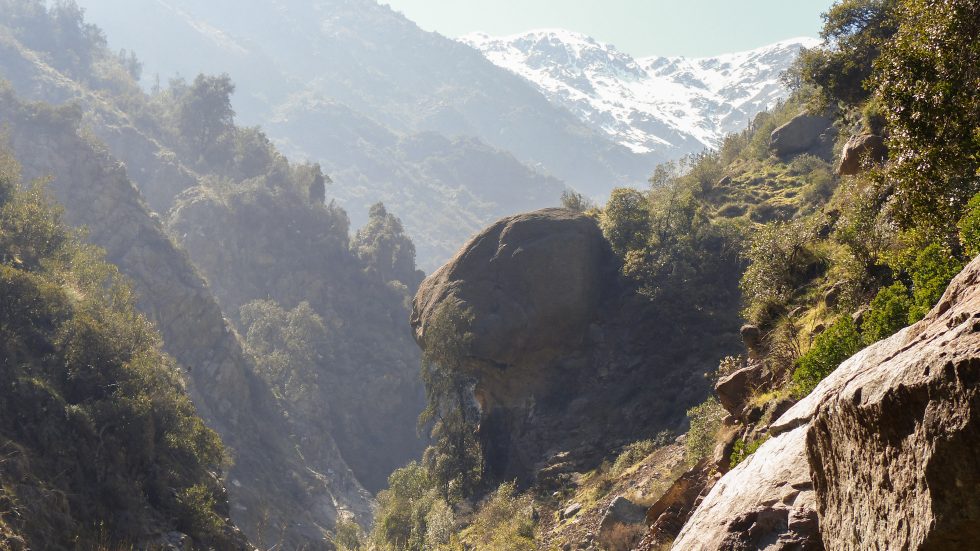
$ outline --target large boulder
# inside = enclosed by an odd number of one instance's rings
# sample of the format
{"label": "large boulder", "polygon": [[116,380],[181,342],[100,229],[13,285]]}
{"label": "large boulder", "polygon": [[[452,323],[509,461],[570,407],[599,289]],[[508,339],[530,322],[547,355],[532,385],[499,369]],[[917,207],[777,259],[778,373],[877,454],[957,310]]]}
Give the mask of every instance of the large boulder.
{"label": "large boulder", "polygon": [[826,157],[830,151],[834,138],[833,120],[829,117],[824,115],[813,115],[806,113],[801,113],[783,125],[774,130],[770,137],[770,147],[777,156],[785,158],[806,153],[810,153],[822,157]]}
{"label": "large boulder", "polygon": [[741,415],[754,390],[760,386],[764,380],[764,363],[757,361],[753,361],[746,366],[718,380],[715,386],[715,390],[721,405],[731,414],[737,418]]}
{"label": "large boulder", "polygon": [[838,174],[842,176],[859,174],[862,170],[862,164],[865,160],[875,163],[881,163],[887,156],[887,150],[883,136],[872,134],[859,134],[851,137],[844,146],[837,169]]}
{"label": "large boulder", "polygon": [[[551,484],[563,473],[595,469],[612,450],[684,424],[686,410],[702,400],[708,389],[702,373],[738,348],[738,319],[706,319],[696,313],[683,317],[670,316],[621,277],[618,263],[594,219],[567,209],[547,209],[505,218],[478,234],[448,263],[423,282],[415,298],[411,320],[416,339],[424,349],[438,312],[446,306],[467,309],[472,317],[468,329],[473,335],[471,347],[459,367],[475,380],[473,396],[479,408],[479,436],[490,481],[516,480],[521,484]],[[737,278],[733,276],[718,301],[731,301],[730,311],[737,309]]]}
{"label": "large boulder", "polygon": [[573,347],[585,337],[601,297],[603,265],[607,263],[608,247],[595,221],[577,212],[565,209],[546,209],[503,219],[474,237],[454,258],[423,282],[416,296],[411,321],[417,341],[424,349],[426,332],[434,315],[443,304],[454,303],[473,314],[473,355],[478,360],[492,364],[512,366],[527,363],[528,358],[547,358],[559,351]]}

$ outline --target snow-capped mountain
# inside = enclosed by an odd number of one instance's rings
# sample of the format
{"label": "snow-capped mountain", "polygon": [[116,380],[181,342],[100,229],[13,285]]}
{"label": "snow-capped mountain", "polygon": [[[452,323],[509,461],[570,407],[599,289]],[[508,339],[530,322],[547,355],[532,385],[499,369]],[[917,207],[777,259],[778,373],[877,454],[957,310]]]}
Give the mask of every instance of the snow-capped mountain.
{"label": "snow-capped mountain", "polygon": [[820,41],[812,38],[791,39],[753,50],[705,58],[663,57],[635,58],[593,38],[567,30],[549,29],[502,37],[492,37],[482,33],[466,35],[459,40],[480,51],[491,62],[523,77],[539,89],[553,103],[568,109],[580,119],[637,153],[666,153],[671,156],[718,146],[725,135],[745,128],[757,113],[773,106],[788,94],[779,77],[791,64],[802,47],[814,47]]}

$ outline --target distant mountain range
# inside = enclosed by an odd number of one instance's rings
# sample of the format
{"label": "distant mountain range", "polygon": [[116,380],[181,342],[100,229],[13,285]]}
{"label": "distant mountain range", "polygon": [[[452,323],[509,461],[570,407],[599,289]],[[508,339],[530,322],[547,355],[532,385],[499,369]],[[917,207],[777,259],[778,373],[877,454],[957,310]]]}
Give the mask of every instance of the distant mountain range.
{"label": "distant mountain range", "polygon": [[672,156],[718,146],[725,135],[745,128],[755,114],[772,107],[787,95],[779,77],[790,65],[803,47],[815,47],[820,41],[812,38],[796,38],[748,51],[704,58],[666,57],[635,58],[589,36],[561,29],[532,31],[507,37],[493,37],[478,32],[459,39],[482,52],[486,58],[498,66],[523,77],[536,87],[554,104],[569,110],[582,121],[638,154],[657,153]]}
{"label": "distant mountain range", "polygon": [[200,73],[229,73],[238,86],[233,101],[241,123],[261,125],[287,155],[319,161],[335,182],[327,193],[347,209],[355,226],[365,223],[369,205],[381,200],[401,218],[417,247],[420,267],[431,272],[476,231],[502,216],[556,204],[568,186],[602,201],[615,186],[643,185],[658,163],[716,144],[725,132],[741,128],[751,116],[784,95],[777,78],[799,47],[788,42],[767,49],[708,60],[634,60],[608,46],[564,30],[502,39],[469,36],[464,43],[422,30],[401,14],[369,0],[80,0],[90,20],[105,29],[112,47],[133,50],[145,64],[144,83],[179,74],[189,79]]}

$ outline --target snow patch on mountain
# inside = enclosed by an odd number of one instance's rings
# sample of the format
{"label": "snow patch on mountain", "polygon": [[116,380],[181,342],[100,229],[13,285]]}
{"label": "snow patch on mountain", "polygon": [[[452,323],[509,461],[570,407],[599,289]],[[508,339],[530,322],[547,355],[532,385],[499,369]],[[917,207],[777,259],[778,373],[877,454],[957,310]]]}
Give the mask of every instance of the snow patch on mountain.
{"label": "snow patch on mountain", "polygon": [[818,46],[819,40],[812,38],[796,38],[748,51],[703,58],[667,57],[635,58],[588,36],[563,29],[542,29],[505,37],[492,37],[481,32],[467,35],[458,40],[480,51],[489,61],[524,78],[538,88],[550,101],[571,111],[580,119],[637,153],[661,152],[676,155],[719,146],[725,135],[745,128],[758,112],[771,108],[788,94],[779,77],[792,63],[801,48]]}

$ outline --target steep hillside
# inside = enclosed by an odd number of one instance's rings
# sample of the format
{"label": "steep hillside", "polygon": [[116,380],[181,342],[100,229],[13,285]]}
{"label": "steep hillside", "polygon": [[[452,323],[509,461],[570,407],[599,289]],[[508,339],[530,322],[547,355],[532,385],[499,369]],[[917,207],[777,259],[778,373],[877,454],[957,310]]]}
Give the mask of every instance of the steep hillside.
{"label": "steep hillside", "polygon": [[773,108],[789,94],[780,80],[781,74],[790,66],[802,47],[812,47],[819,42],[815,39],[794,39],[749,51],[698,59],[655,57],[637,59],[584,35],[564,30],[539,30],[506,37],[493,37],[480,33],[464,36],[460,40],[482,52],[491,62],[528,80],[553,103],[566,108],[587,124],[637,153],[655,152],[662,157],[673,158],[720,146],[725,135],[745,129],[757,113]]}
{"label": "steep hillside", "polygon": [[[297,450],[271,392],[256,374],[256,369],[242,349],[234,329],[226,323],[217,302],[185,254],[174,246],[157,220],[149,213],[122,166],[80,130],[78,110],[59,110],[41,105],[24,105],[5,89],[0,104],[12,150],[25,161],[24,170],[29,177],[51,177],[50,189],[58,201],[66,206],[65,220],[74,226],[86,228],[87,239],[107,250],[107,258],[132,280],[139,308],[160,326],[166,348],[185,369],[183,374],[192,398],[208,424],[219,432],[230,449],[229,487],[232,517],[253,539],[262,526],[290,526],[294,518],[308,518],[311,527],[286,531],[289,541],[318,541],[324,535],[315,525],[331,526],[340,508],[365,520],[370,513],[370,498],[347,467],[339,452],[303,458]],[[338,473],[333,481],[317,473],[331,470]]]}
{"label": "steep hillside", "polygon": [[[220,469],[227,463],[219,436],[205,426],[184,392],[178,365],[161,351],[161,340],[152,322],[135,310],[135,294],[115,267],[104,261],[104,251],[83,243],[62,221],[62,211],[48,203],[43,182],[21,183],[18,166],[5,150],[0,152],[0,319],[0,363],[4,389],[0,401],[0,444],[5,458],[0,468],[0,546],[6,549],[101,549],[169,545],[226,550],[247,549],[245,539],[228,520],[229,509]],[[3,108],[4,120],[9,120],[10,110]]]}
{"label": "steep hillside", "polygon": [[[346,212],[325,202],[327,178],[318,165],[289,163],[259,130],[235,127],[228,105],[229,81],[202,77],[147,97],[136,86],[122,59],[107,51],[98,30],[85,24],[77,10],[59,19],[34,2],[14,2],[4,14],[0,35],[2,73],[16,90],[35,98],[75,104],[59,108],[22,103],[7,86],[3,91],[4,125],[15,149],[26,159],[29,174],[54,177],[53,191],[66,204],[69,223],[88,226],[90,238],[108,249],[110,259],[135,281],[140,308],[160,324],[167,347],[184,367],[194,402],[235,452],[231,486],[232,515],[257,543],[273,545],[283,527],[288,542],[320,543],[339,517],[369,522],[370,497],[361,485],[378,488],[393,468],[421,452],[414,420],[423,403],[417,378],[418,352],[403,321],[408,315],[408,297],[421,278],[414,268],[415,249],[396,219],[381,209],[357,235],[350,235]],[[299,386],[323,389],[314,400],[293,404],[268,360],[261,335],[251,335],[257,318],[240,316],[240,308],[272,297],[279,301],[262,312],[294,311],[305,304],[303,319],[326,325],[301,337],[318,337],[318,355],[306,355],[307,348],[274,344],[272,357],[284,360],[288,377]],[[44,38],[69,34],[73,28],[84,36],[67,51]],[[214,141],[200,141],[191,127],[204,121],[215,126]],[[314,234],[296,234],[290,220],[307,220]],[[185,230],[173,236],[193,253],[190,257],[164,232],[167,226]],[[240,247],[212,257],[210,247],[223,242]],[[216,270],[215,258],[228,262],[240,271]],[[265,218],[256,215],[254,198],[259,197]],[[294,266],[296,274],[284,274],[277,266]],[[208,97],[211,84],[220,90],[226,91]],[[230,223],[214,228],[214,219]],[[198,261],[207,283],[192,262]],[[168,212],[180,219],[171,225]]]}

